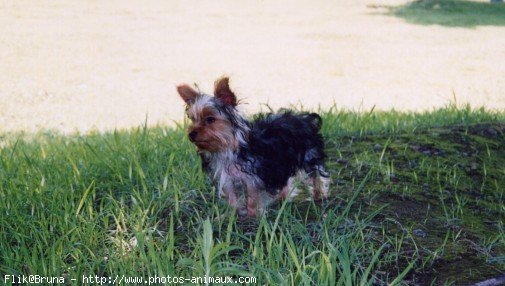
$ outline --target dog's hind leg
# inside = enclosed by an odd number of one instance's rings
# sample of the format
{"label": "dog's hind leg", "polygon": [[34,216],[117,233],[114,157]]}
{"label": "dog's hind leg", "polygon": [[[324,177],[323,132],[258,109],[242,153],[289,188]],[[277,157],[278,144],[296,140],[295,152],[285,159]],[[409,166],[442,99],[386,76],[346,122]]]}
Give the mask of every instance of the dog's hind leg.
{"label": "dog's hind leg", "polygon": [[330,179],[329,174],[327,173],[322,165],[318,166],[316,166],[316,170],[313,171],[311,175],[312,182],[313,186],[313,197],[315,201],[327,198],[329,189]]}
{"label": "dog's hind leg", "polygon": [[319,200],[327,197],[329,188],[330,178],[329,173],[325,170],[324,163],[324,157],[325,157],[323,148],[324,145],[321,138],[319,138],[312,148],[308,149],[304,157],[304,164],[303,168],[308,175],[311,180],[312,188],[312,195],[314,200]]}

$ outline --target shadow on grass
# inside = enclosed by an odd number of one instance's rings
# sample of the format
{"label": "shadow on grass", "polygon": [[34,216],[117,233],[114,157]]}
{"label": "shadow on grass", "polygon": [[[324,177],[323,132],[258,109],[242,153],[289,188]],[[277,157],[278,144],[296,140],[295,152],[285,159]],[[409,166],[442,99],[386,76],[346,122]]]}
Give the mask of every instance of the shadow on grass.
{"label": "shadow on grass", "polygon": [[472,28],[478,26],[505,26],[505,3],[478,2],[461,0],[417,0],[402,6],[389,8],[389,14],[402,18],[411,23],[425,25],[439,25],[451,27],[463,27]]}

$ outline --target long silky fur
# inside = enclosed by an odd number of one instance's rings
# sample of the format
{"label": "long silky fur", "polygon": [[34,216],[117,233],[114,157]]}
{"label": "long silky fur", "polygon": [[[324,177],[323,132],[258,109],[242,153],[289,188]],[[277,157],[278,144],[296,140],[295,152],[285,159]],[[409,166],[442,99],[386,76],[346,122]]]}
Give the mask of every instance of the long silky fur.
{"label": "long silky fur", "polygon": [[[212,130],[211,137],[218,141],[223,147],[217,151],[199,150],[202,161],[202,168],[216,184],[220,196],[225,195],[222,190],[237,192],[236,197],[243,197],[251,194],[266,197],[271,201],[295,194],[295,183],[297,179],[312,181],[315,189],[316,180],[322,184],[321,195],[326,196],[328,188],[329,176],[324,169],[324,142],[320,132],[322,121],[321,117],[315,113],[307,113],[282,110],[277,113],[265,113],[257,115],[249,122],[237,108],[237,102],[234,94],[229,90],[228,78],[218,81],[215,96],[194,91],[187,85],[178,86],[178,91],[187,104],[187,112],[193,122],[202,122],[203,109],[210,108],[217,114],[219,119],[229,122],[230,126],[221,130]],[[251,212],[250,205],[244,205],[234,205],[239,212]],[[261,209],[268,204],[256,206]]]}
{"label": "long silky fur", "polygon": [[314,113],[298,113],[285,110],[275,114],[271,113],[257,115],[251,123],[246,146],[240,148],[238,156],[243,171],[254,175],[260,178],[264,184],[265,190],[272,194],[276,194],[288,182],[289,178],[294,176],[298,170],[303,170],[310,175],[314,175],[324,163],[324,146],[323,139],[319,132],[322,122],[320,116]]}

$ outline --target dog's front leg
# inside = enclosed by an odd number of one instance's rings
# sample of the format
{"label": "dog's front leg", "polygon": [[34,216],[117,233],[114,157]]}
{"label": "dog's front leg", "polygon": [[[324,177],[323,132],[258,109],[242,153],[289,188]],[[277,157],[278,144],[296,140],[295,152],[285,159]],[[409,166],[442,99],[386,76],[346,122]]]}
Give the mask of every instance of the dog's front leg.
{"label": "dog's front leg", "polygon": [[276,195],[269,194],[266,190],[259,189],[253,186],[247,185],[247,215],[251,217],[256,217],[262,215],[266,210],[269,206],[279,201],[280,197],[278,194]]}
{"label": "dog's front leg", "polygon": [[233,207],[237,212],[239,216],[244,216],[248,214],[246,203],[246,187],[244,183],[239,179],[235,179],[228,183],[223,186],[221,194],[223,198],[224,198],[228,201],[229,205]]}
{"label": "dog's front leg", "polygon": [[259,190],[251,186],[247,186],[247,215],[250,217],[255,217],[260,213],[262,209],[260,195]]}

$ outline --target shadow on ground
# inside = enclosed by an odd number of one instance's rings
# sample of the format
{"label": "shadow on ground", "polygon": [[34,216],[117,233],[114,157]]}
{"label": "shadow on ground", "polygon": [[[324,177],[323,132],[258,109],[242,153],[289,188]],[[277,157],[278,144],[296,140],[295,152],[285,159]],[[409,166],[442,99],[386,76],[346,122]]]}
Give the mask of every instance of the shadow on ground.
{"label": "shadow on ground", "polygon": [[[505,159],[505,123],[485,123],[467,126],[453,126],[432,128],[411,133],[387,134],[372,134],[339,138],[335,146],[330,145],[328,165],[337,179],[336,184],[341,196],[346,196],[345,190],[352,190],[349,182],[363,180],[368,173],[368,180],[359,198],[361,205],[359,209],[372,212],[386,205],[374,220],[389,237],[411,237],[402,241],[398,257],[407,257],[415,252],[419,260],[416,270],[411,273],[409,278],[413,285],[430,285],[448,283],[466,284],[504,275],[505,267],[503,238],[504,192],[503,163]],[[409,264],[407,260],[384,266],[384,271],[388,273]],[[391,249],[398,243],[392,240]]]}
{"label": "shadow on ground", "polygon": [[505,26],[505,3],[478,2],[459,0],[417,0],[402,6],[390,7],[384,7],[388,10],[387,14],[402,18],[411,23],[425,25],[439,25],[451,27],[462,27],[473,28],[477,26]]}

